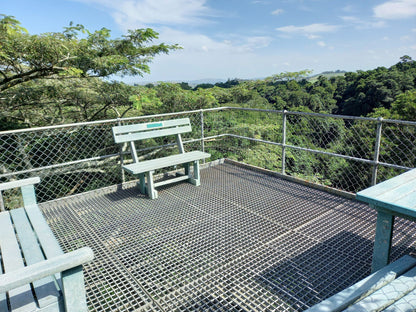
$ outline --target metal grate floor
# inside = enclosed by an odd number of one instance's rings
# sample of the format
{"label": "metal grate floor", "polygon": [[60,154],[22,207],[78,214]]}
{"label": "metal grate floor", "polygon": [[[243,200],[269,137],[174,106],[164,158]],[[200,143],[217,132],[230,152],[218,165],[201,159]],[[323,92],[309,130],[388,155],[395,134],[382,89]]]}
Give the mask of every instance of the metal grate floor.
{"label": "metal grate floor", "polygon": [[[95,252],[95,261],[84,266],[88,304],[91,311],[301,311],[358,281],[369,274],[375,226],[375,213],[365,205],[331,194],[256,171],[226,163],[201,170],[201,187],[196,187],[185,182],[161,188],[157,200],[147,199],[134,188],[112,187],[42,204],[42,208],[63,249],[67,251],[89,245]],[[416,251],[414,241],[416,228],[413,223],[398,218],[395,227],[393,259]]]}

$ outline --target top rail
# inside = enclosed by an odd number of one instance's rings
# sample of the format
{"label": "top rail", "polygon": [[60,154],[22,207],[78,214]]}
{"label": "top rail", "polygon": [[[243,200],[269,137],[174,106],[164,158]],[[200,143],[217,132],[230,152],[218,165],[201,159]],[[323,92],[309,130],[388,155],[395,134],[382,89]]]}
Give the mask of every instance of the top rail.
{"label": "top rail", "polygon": [[[267,109],[249,108],[225,106],[222,107],[203,109],[187,111],[157,114],[124,118],[120,118],[74,123],[50,126],[29,128],[13,130],[0,131],[0,135],[13,134],[17,133],[41,131],[53,129],[95,125],[109,123],[114,123],[139,120],[153,118],[177,116],[202,112],[210,112],[226,110],[254,111],[261,112],[267,112],[290,115],[312,116],[317,117],[358,120],[378,122],[380,118],[364,117],[343,115],[327,114],[320,113],[300,112]],[[416,126],[416,121],[411,121],[388,119],[382,119],[381,123],[389,123],[407,125]]]}

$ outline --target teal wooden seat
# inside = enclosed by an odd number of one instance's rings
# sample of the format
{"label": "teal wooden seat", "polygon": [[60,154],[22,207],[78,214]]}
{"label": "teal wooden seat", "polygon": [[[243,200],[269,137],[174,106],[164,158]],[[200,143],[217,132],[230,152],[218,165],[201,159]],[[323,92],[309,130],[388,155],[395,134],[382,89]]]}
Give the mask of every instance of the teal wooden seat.
{"label": "teal wooden seat", "polygon": [[[158,194],[155,188],[162,185],[186,180],[196,186],[200,186],[200,177],[199,160],[210,157],[210,154],[199,151],[185,152],[182,141],[181,134],[192,130],[189,118],[184,118],[180,119],[157,122],[137,124],[133,125],[117,126],[112,128],[114,139],[116,143],[129,143],[133,164],[123,165],[123,169],[132,174],[139,176],[139,189],[142,194],[146,194],[152,199],[158,198]],[[179,150],[179,154],[153,159],[143,161],[139,161],[135,144],[134,142],[159,137],[172,136],[176,136],[176,142]],[[155,170],[183,164],[185,168],[185,175],[180,176],[156,183],[153,180],[153,174]],[[193,173],[190,169],[191,164],[193,165]]]}
{"label": "teal wooden seat", "polygon": [[323,301],[307,310],[307,312],[364,311],[416,311],[416,259],[409,256],[405,256],[396,261],[375,272],[366,278],[346,289]]}
{"label": "teal wooden seat", "polygon": [[389,263],[390,251],[395,215],[410,220],[416,221],[416,168],[364,190],[357,193],[356,198],[361,201],[368,203],[373,208],[377,211],[377,220],[376,233],[373,254],[372,270],[373,272],[383,267]]}
{"label": "teal wooden seat", "polygon": [[0,184],[0,191],[16,188],[20,188],[23,199],[24,207],[7,211],[0,212],[0,258],[3,266],[0,266],[0,311],[87,311],[82,264],[92,260],[93,256],[92,250],[86,247],[64,254],[41,212],[36,202],[34,184],[41,182],[39,178],[30,178],[22,180]]}

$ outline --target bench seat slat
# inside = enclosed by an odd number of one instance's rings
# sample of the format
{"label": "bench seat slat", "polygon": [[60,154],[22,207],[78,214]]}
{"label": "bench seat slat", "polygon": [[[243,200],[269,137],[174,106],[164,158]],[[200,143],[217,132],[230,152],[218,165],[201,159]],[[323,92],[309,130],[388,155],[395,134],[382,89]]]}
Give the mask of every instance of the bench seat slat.
{"label": "bench seat slat", "polygon": [[373,293],[382,287],[394,280],[403,273],[416,266],[416,259],[409,256],[405,256],[390,264],[348,288],[338,293],[316,305],[306,311],[310,312],[341,311],[360,299]]}
{"label": "bench seat slat", "polygon": [[[11,221],[9,212],[0,212],[0,242],[3,264],[6,273],[25,267],[24,266],[20,250]],[[36,308],[30,286],[29,284],[9,291],[10,303],[12,311],[30,311]]]}
{"label": "bench seat slat", "polygon": [[63,252],[60,247],[59,244],[37,205],[30,205],[25,209],[33,228],[37,235],[38,239],[47,259],[63,254]]}
{"label": "bench seat slat", "polygon": [[[0,293],[0,311],[8,311],[8,308],[6,298],[6,293]],[[0,265],[0,274],[3,274],[2,266]],[[0,254],[0,264],[2,259],[1,252]]]}
{"label": "bench seat slat", "polygon": [[363,199],[368,198],[372,198],[377,197],[377,198],[385,193],[393,190],[394,188],[404,184],[415,179],[416,177],[416,170],[411,170],[395,177],[382,182],[372,187],[366,189],[357,193],[357,198],[362,197]]}
{"label": "bench seat slat", "polygon": [[359,311],[380,311],[387,307],[407,294],[411,291],[416,288],[416,268],[413,268],[391,282],[370,295],[366,297],[357,303],[351,306],[345,310],[346,312]]}
{"label": "bench seat slat", "polygon": [[124,169],[133,174],[137,174],[176,165],[187,163],[194,161],[199,160],[210,157],[210,154],[199,151],[195,151],[186,153],[173,155],[157,159],[153,159],[140,162],[123,166]]}
{"label": "bench seat slat", "polygon": [[414,311],[416,306],[416,289],[415,289],[385,309],[382,311],[387,312],[410,311]]}
{"label": "bench seat slat", "polygon": [[[33,231],[26,214],[23,208],[19,208],[10,211],[10,212],[23,253],[25,260],[27,266],[45,260],[44,256],[41,250],[34,232]],[[54,281],[53,277],[46,277],[33,283],[33,284],[40,309],[49,305],[55,305],[58,310],[58,304],[59,294]]]}

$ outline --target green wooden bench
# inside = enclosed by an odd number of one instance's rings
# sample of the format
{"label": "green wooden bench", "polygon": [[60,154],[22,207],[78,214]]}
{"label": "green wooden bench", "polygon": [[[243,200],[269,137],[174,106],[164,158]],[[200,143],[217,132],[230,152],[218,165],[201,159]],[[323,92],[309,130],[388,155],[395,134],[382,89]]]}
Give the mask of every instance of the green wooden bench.
{"label": "green wooden bench", "polygon": [[373,253],[372,270],[373,272],[383,267],[389,263],[391,244],[395,216],[397,216],[411,220],[416,221],[416,168],[364,190],[357,193],[356,198],[361,201],[368,203],[373,208],[377,211],[377,220],[376,233]]}
{"label": "green wooden bench", "polygon": [[93,255],[92,249],[86,247],[64,254],[38,207],[35,195],[34,184],[39,183],[40,178],[29,178],[22,180],[0,184],[0,191],[16,188],[20,188],[23,199],[24,207],[7,211],[0,211],[0,258],[2,265],[0,269],[0,311],[87,311],[85,291],[82,268],[82,264],[92,260]]}
{"label": "green wooden bench", "polygon": [[[192,131],[189,118],[181,118],[183,119],[168,120],[164,121],[138,124],[112,127],[115,143],[129,143],[133,164],[123,165],[123,169],[134,175],[139,175],[139,189],[142,194],[147,194],[152,199],[157,198],[158,194],[155,188],[159,186],[180,181],[186,180],[199,187],[200,181],[199,160],[210,157],[210,154],[199,151],[185,152],[180,134]],[[135,143],[137,141],[159,137],[171,136],[175,134],[177,146],[179,150],[179,154],[153,159],[143,161],[139,161],[137,154]],[[185,175],[180,176],[156,183],[153,180],[153,171],[159,169],[182,164],[185,166]],[[193,164],[193,173],[190,169],[191,164]]]}

